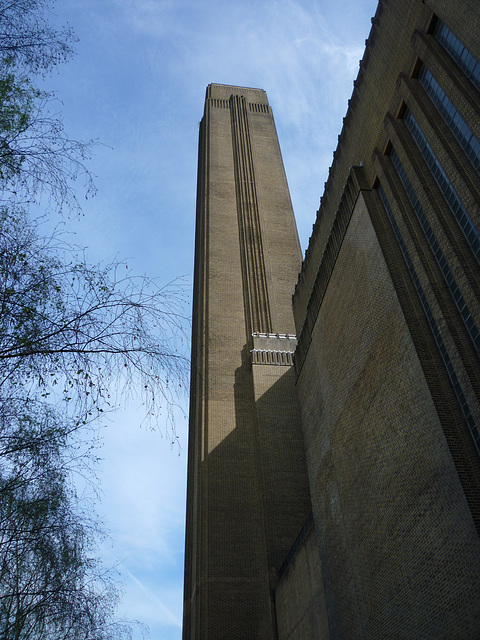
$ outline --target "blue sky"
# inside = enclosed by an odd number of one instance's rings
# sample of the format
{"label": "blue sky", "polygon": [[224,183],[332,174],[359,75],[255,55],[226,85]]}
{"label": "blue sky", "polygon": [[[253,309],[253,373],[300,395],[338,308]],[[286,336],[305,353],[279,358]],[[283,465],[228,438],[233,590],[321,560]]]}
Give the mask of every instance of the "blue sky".
{"label": "blue sky", "polygon": [[[240,0],[235,2],[227,0],[57,0],[55,21],[72,25],[79,38],[76,57],[47,80],[47,87],[57,92],[67,131],[72,137],[84,139],[98,138],[104,146],[97,146],[90,167],[97,178],[98,196],[83,202],[84,217],[67,225],[92,262],[109,261],[114,257],[127,258],[129,267],[165,283],[180,275],[192,282],[198,124],[201,118],[206,85],[213,82],[263,88],[267,91],[274,113],[302,246],[306,247],[345,112],[376,6],[376,0]],[[187,449],[186,422],[180,414],[176,423],[182,450],[171,449],[163,423],[154,432],[139,428],[141,409],[133,401],[114,415],[105,431],[100,473],[104,498],[97,510],[112,535],[102,550],[106,562],[117,565],[126,589],[120,614],[149,624],[153,640],[179,640],[181,636],[186,453]]]}

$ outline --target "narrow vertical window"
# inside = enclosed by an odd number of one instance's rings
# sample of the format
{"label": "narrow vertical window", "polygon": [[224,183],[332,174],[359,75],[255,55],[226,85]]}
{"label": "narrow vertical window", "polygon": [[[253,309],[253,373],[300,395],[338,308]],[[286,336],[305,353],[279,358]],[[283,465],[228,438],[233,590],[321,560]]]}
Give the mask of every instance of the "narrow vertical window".
{"label": "narrow vertical window", "polygon": [[430,306],[422,287],[413,263],[385,193],[381,185],[379,185],[378,191],[391,224],[398,243],[401,250],[426,316],[449,377],[467,423],[478,453],[480,454],[480,434],[476,423],[471,412],[452,363],[444,343]]}
{"label": "narrow vertical window", "polygon": [[480,351],[480,334],[458,285],[433,230],[430,225],[402,164],[395,150],[392,150],[390,157],[393,164],[402,183],[432,251],[439,266],[454,300],[477,351]]}
{"label": "narrow vertical window", "polygon": [[473,164],[476,169],[480,172],[480,143],[474,135],[444,91],[429,69],[424,66],[421,71],[419,76],[419,80],[421,84],[453,133]]}
{"label": "narrow vertical window", "polygon": [[438,20],[435,29],[434,34],[436,38],[443,46],[470,80],[474,84],[476,88],[480,90],[480,64],[468,50],[452,32],[448,28],[444,23]]}
{"label": "narrow vertical window", "polygon": [[418,146],[432,174],[445,197],[446,201],[472,249],[478,261],[480,262],[480,238],[479,233],[465,208],[459,198],[444,170],[411,112],[407,109],[404,116],[404,122]]}

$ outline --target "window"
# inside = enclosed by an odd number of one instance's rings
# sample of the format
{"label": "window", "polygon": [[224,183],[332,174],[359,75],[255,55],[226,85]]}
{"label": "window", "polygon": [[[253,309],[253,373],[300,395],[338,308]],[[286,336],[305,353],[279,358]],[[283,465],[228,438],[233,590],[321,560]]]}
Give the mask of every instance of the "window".
{"label": "window", "polygon": [[470,312],[442,250],[417,197],[403,166],[394,148],[390,155],[391,160],[404,187],[412,206],[424,232],[431,249],[440,268],[458,309],[477,351],[480,351],[480,334],[471,316]]}
{"label": "window", "polygon": [[438,20],[434,32],[434,36],[443,46],[474,85],[480,91],[480,64],[444,23]]}
{"label": "window", "polygon": [[462,230],[478,261],[480,262],[480,236],[474,224],[465,208],[461,202],[451,183],[441,165],[411,112],[407,109],[404,116],[404,122],[412,135],[443,194],[450,208]]}
{"label": "window", "polygon": [[385,193],[381,185],[379,185],[378,191],[398,242],[419,297],[438,348],[442,358],[449,377],[467,423],[478,453],[480,454],[480,434],[471,412],[457,376],[434,317],[424,292],[412,261]]}
{"label": "window", "polygon": [[420,82],[446,122],[479,173],[480,171],[480,143],[471,131],[430,71],[424,66],[421,71],[419,77]]}

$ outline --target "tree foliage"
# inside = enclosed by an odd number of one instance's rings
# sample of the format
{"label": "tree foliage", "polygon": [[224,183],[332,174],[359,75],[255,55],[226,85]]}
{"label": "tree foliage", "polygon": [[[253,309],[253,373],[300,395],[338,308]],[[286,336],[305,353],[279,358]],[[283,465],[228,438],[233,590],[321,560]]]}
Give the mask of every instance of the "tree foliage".
{"label": "tree foliage", "polygon": [[80,210],[73,182],[82,176],[87,197],[95,191],[91,175],[86,166],[93,143],[73,140],[66,134],[54,95],[39,89],[35,82],[36,77],[50,72],[56,65],[69,59],[73,54],[73,45],[76,39],[71,28],[57,29],[48,24],[54,3],[49,0],[0,0],[0,180],[2,189],[9,201],[29,202],[47,196],[50,204],[60,210],[64,206]]}
{"label": "tree foliage", "polygon": [[130,626],[116,622],[114,614],[118,593],[111,574],[103,570],[91,553],[101,533],[90,506],[78,498],[73,477],[91,480],[96,420],[129,392],[141,390],[146,411],[154,419],[162,408],[168,414],[175,400],[176,386],[181,386],[186,362],[177,347],[183,333],[179,298],[173,284],[161,290],[145,278],[134,279],[124,263],[114,263],[102,268],[89,266],[58,236],[43,238],[25,213],[4,208],[0,217],[0,635],[4,640],[100,640],[129,638]]}
{"label": "tree foliage", "polygon": [[50,205],[58,210],[66,206],[70,210],[81,211],[74,187],[74,182],[81,176],[86,196],[95,194],[95,190],[92,177],[85,164],[90,155],[93,142],[85,142],[72,139],[66,134],[61,116],[50,111],[55,104],[54,96],[38,89],[29,78],[16,74],[10,62],[6,61],[0,67],[0,178],[4,201],[26,203],[39,200],[40,196],[47,197]]}
{"label": "tree foliage", "polygon": [[128,638],[131,634],[128,625],[115,622],[114,614],[118,594],[111,574],[102,570],[98,562],[91,557],[93,545],[98,539],[98,526],[85,504],[78,499],[74,485],[69,480],[72,471],[81,464],[77,470],[84,473],[85,458],[91,445],[85,438],[78,438],[79,432],[74,422],[65,420],[52,405],[16,394],[18,397],[2,398],[0,424],[0,636],[4,640],[44,640],[48,639],[97,640]]}
{"label": "tree foliage", "polygon": [[5,209],[0,216],[0,361],[3,373],[0,384],[19,385],[25,390],[74,404],[76,411],[102,411],[113,403],[116,390],[123,397],[130,391],[141,390],[146,412],[153,417],[162,409],[168,413],[184,382],[186,363],[182,346],[184,341],[183,291],[182,283],[173,283],[161,288],[144,276],[136,278],[130,272],[126,263],[114,262],[105,266],[92,267],[58,236],[42,238],[36,225],[20,210],[13,217],[11,209]]}
{"label": "tree foliage", "polygon": [[57,64],[65,62],[73,56],[75,43],[77,39],[71,27],[54,28],[51,24],[51,20],[54,4],[53,0],[0,0],[0,57],[4,60],[8,60],[14,62],[16,66],[31,75],[44,74],[51,71]]}
{"label": "tree foliage", "polygon": [[177,281],[161,288],[145,277],[135,278],[124,261],[91,267],[82,252],[65,242],[59,233],[42,234],[44,219],[34,220],[20,205],[47,195],[57,209],[78,204],[72,183],[81,173],[86,177],[87,191],[93,188],[85,165],[90,145],[68,139],[60,117],[49,113],[52,97],[36,87],[35,76],[45,74],[70,57],[75,39],[72,30],[51,28],[48,17],[54,3],[47,0],[0,0],[0,191],[0,334],[0,638],[7,640],[99,640],[128,637],[130,628],[114,621],[117,592],[110,573],[104,571],[91,554],[101,531],[90,507],[78,496],[73,476],[91,479],[96,423],[101,416],[131,394],[140,395],[147,418],[154,420],[162,413],[167,422],[185,378],[183,288]]}
{"label": "tree foliage", "polygon": [[75,512],[75,496],[65,481],[66,469],[64,451],[66,434],[57,428],[51,428],[56,419],[46,407],[34,407],[16,402],[10,407],[15,413],[4,412],[2,423],[2,471],[0,479],[0,546],[1,554],[0,577],[0,636],[6,640],[37,638],[95,637],[103,625],[102,616],[111,614],[109,603],[102,600],[108,592],[109,585],[100,592],[90,584],[92,578],[96,583],[95,566],[85,556],[86,546],[89,542],[89,529],[83,516]]}

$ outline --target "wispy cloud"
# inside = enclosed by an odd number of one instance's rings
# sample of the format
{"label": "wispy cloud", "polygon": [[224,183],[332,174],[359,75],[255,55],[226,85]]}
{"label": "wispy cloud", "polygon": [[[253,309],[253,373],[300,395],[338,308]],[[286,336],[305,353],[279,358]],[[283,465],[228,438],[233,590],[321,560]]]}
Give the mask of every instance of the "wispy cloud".
{"label": "wispy cloud", "polygon": [[137,613],[142,614],[140,618],[144,619],[155,620],[164,623],[168,623],[181,628],[182,624],[182,620],[149,588],[137,577],[121,563],[118,564],[119,568],[121,567],[124,573],[133,583],[141,594],[147,598],[147,604],[144,597],[141,598],[140,606],[136,607]]}
{"label": "wispy cloud", "polygon": [[[118,0],[124,8],[134,29],[147,38],[146,61],[155,82],[155,78],[167,79],[170,100],[181,113],[186,102],[197,104],[199,116],[205,86],[211,82],[261,87],[267,90],[281,136],[281,143],[288,170],[288,178],[304,241],[325,180],[341,124],[363,49],[368,23],[358,25],[362,36],[352,39],[352,28],[333,28],[324,17],[324,3],[301,0],[265,0],[260,3],[249,0],[243,2],[227,3],[216,0],[205,2],[176,2],[148,0],[133,2]],[[303,219],[309,220],[304,229]]]}

